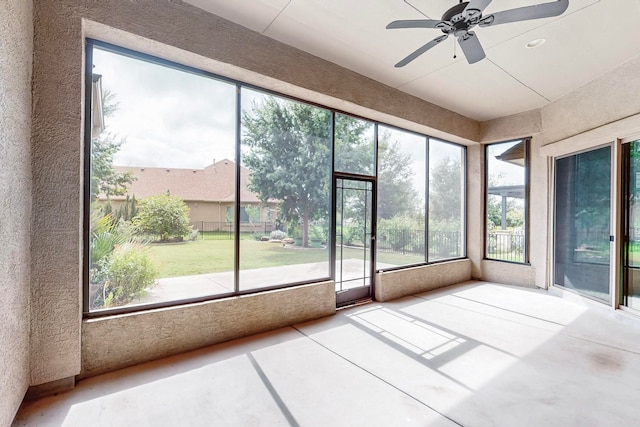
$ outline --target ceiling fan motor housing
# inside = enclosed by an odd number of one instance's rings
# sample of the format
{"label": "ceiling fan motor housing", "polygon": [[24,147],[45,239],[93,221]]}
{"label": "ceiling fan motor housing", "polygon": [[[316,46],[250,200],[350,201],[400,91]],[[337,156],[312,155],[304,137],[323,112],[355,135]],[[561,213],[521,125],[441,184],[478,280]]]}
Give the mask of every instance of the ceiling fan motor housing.
{"label": "ceiling fan motor housing", "polygon": [[452,7],[443,14],[442,19],[443,23],[446,23],[450,25],[443,25],[440,29],[447,34],[453,33],[458,36],[465,34],[471,27],[477,24],[481,17],[481,11],[473,9],[473,10],[464,11],[470,2],[462,2]]}

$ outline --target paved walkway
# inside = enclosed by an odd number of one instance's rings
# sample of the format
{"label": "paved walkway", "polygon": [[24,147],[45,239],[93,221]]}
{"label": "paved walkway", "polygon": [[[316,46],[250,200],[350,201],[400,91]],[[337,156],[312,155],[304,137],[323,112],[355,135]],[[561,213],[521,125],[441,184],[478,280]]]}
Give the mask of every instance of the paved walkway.
{"label": "paved walkway", "polygon": [[[141,298],[133,302],[132,305],[170,301],[228,293],[234,291],[234,276],[233,271],[167,278],[163,278]],[[247,290],[313,280],[328,276],[328,262],[319,262],[266,268],[244,270],[240,270],[240,290]],[[342,271],[343,289],[363,286],[363,280],[353,280],[364,277],[363,260],[355,259],[345,259],[342,265]],[[337,262],[336,272],[340,272],[340,266]],[[337,291],[341,283],[336,283]],[[386,266],[378,264],[379,268]]]}

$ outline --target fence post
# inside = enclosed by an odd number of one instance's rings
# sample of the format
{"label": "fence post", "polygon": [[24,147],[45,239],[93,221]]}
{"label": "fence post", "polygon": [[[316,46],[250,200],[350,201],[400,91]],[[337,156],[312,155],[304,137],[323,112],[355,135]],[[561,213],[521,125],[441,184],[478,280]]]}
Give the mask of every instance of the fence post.
{"label": "fence post", "polygon": [[402,245],[402,254],[405,255],[406,253],[406,243],[405,234],[405,230],[403,227],[402,232],[402,241],[401,239]]}

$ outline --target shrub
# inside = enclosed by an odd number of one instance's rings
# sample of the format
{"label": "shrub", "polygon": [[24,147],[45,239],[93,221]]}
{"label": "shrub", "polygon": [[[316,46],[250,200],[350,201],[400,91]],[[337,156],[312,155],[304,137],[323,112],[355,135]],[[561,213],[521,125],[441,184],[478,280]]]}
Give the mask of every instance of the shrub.
{"label": "shrub", "polygon": [[281,240],[285,238],[287,234],[280,230],[275,230],[270,233],[270,239],[273,240]]}
{"label": "shrub", "polygon": [[128,303],[144,294],[146,288],[154,284],[157,271],[145,249],[134,244],[126,244],[116,249],[108,260],[104,263],[103,270],[106,270],[106,279],[102,292],[104,306],[108,307],[112,305],[120,306]]}
{"label": "shrub", "polygon": [[157,235],[161,241],[167,241],[171,239],[180,240],[189,235],[192,230],[189,224],[189,209],[182,199],[168,194],[162,194],[164,195],[152,196],[140,200],[138,213],[132,221],[139,233]]}
{"label": "shrub", "polygon": [[404,216],[398,216],[390,219],[381,219],[378,223],[378,232],[379,240],[389,245],[389,247],[395,251],[403,251],[422,253],[424,252],[424,222],[419,218],[415,218]]}

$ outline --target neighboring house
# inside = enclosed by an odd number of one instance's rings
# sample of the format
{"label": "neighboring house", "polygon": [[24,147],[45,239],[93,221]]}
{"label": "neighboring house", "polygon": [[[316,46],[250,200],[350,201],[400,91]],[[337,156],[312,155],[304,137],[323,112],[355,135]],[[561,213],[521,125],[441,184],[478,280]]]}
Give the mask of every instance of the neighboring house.
{"label": "neighboring house", "polygon": [[[168,193],[182,198],[190,209],[190,221],[198,230],[208,231],[229,230],[234,217],[235,171],[237,166],[232,160],[224,159],[202,169],[159,168],[153,167],[130,167],[114,166],[116,172],[131,172],[136,179],[128,186],[127,195],[134,196],[139,200],[146,197]],[[273,230],[276,221],[278,201],[270,200],[266,205],[262,203],[256,194],[248,190],[247,186],[250,178],[250,171],[241,166],[240,221],[243,225],[241,231],[250,231],[253,227],[269,231]],[[111,196],[110,200],[114,209],[118,208],[124,200],[126,196]],[[106,197],[102,195],[99,199],[106,202]]]}

